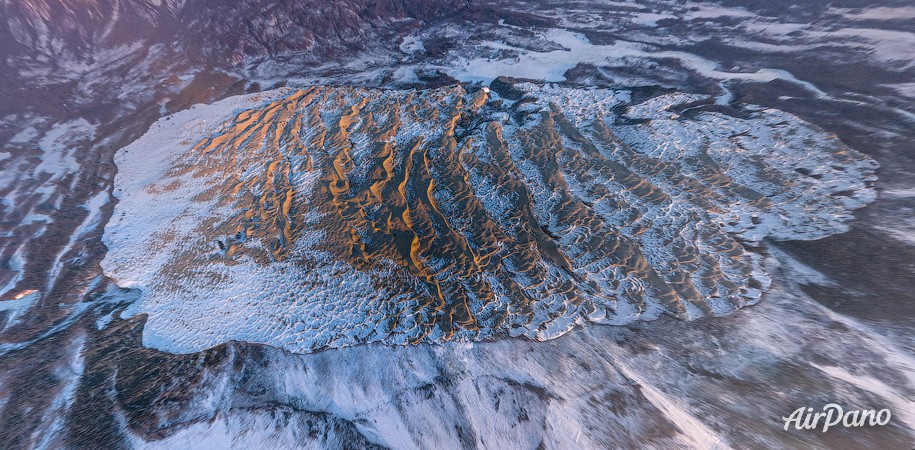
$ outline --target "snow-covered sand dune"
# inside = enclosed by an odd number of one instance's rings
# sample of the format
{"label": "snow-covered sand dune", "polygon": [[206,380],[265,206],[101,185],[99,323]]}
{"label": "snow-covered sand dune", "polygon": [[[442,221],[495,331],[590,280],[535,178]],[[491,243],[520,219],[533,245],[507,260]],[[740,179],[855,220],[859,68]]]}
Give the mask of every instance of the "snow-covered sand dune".
{"label": "snow-covered sand dune", "polygon": [[471,93],[458,85],[423,91],[333,87],[285,88],[197,106],[158,121],[142,138],[118,152],[115,194],[119,201],[103,237],[109,249],[102,268],[121,285],[140,288],[144,295],[127,313],[149,315],[143,343],[169,352],[193,352],[230,340],[264,343],[300,353],[377,341],[398,344],[520,336],[541,340],[560,336],[576,324],[591,322],[621,324],[668,314],[685,319],[725,314],[758,301],[771,282],[755,246],[764,239],[814,239],[844,231],[850,212],[873,200],[874,162],[799,118],[777,110],[745,107],[740,118],[694,108],[711,101],[699,95],[667,94],[631,106],[629,92],[501,82]]}

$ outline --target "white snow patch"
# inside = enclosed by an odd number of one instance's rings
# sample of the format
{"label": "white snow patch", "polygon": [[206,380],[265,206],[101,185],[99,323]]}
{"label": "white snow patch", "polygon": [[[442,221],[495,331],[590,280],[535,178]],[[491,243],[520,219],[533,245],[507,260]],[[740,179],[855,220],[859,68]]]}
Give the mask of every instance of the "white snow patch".
{"label": "white snow patch", "polygon": [[[886,400],[889,404],[879,405],[861,405],[861,409],[882,409],[888,406],[893,417],[903,422],[911,429],[915,430],[915,396],[899,391],[895,388],[872,376],[865,374],[854,374],[841,367],[820,365],[812,362],[810,364],[832,378],[845,382],[861,390],[872,393]],[[915,369],[910,365],[909,370]]]}
{"label": "white snow patch", "polygon": [[30,142],[38,136],[38,130],[33,126],[27,126],[18,132],[10,139],[9,143],[14,144],[22,144]]}
{"label": "white snow patch", "polygon": [[18,323],[23,315],[30,309],[40,296],[40,292],[31,292],[21,297],[8,300],[0,300],[0,312],[4,312],[7,313],[7,319],[4,325],[0,330],[4,330]]}
{"label": "white snow patch", "polygon": [[915,19],[915,7],[880,7],[868,8],[844,14],[845,17],[852,20],[902,20]]}
{"label": "white snow patch", "polygon": [[[469,59],[458,56],[445,69],[454,77],[463,81],[479,81],[488,82],[501,75],[552,82],[565,80],[565,72],[581,63],[598,65],[625,64],[628,58],[653,59],[675,59],[688,68],[707,78],[718,80],[734,80],[763,83],[775,80],[784,80],[801,86],[820,97],[828,96],[810,83],[798,79],[788,72],[780,69],[762,68],[754,72],[728,72],[720,69],[718,63],[688,52],[674,51],[657,51],[644,44],[622,41],[618,41],[611,45],[594,45],[582,34],[566,30],[552,29],[542,36],[560,45],[565,49],[546,52],[539,52],[517,49],[520,53],[516,58],[510,59],[475,58]],[[503,43],[487,42],[483,45],[495,47],[506,47]]]}
{"label": "white snow patch", "polygon": [[408,54],[412,54],[424,52],[426,51],[425,47],[422,40],[418,36],[412,35],[404,37],[402,42],[399,47],[402,52]]}
{"label": "white snow patch", "polygon": [[61,249],[49,274],[48,281],[48,291],[52,288],[54,283],[62,268],[64,263],[63,257],[70,251],[79,238],[83,237],[86,233],[95,229],[100,223],[100,208],[109,202],[109,195],[106,189],[104,190],[94,196],[83,206],[88,212],[86,217],[71,235],[66,245]]}
{"label": "white snow patch", "polygon": [[895,90],[904,96],[915,99],[915,82],[910,83],[887,84],[883,85],[891,88]]}
{"label": "white snow patch", "polygon": [[82,140],[90,140],[94,138],[96,127],[84,119],[80,118],[67,122],[57,123],[43,136],[38,145],[43,152],[42,161],[35,169],[35,173],[42,172],[54,175],[53,179],[57,179],[65,175],[77,172],[80,166],[73,154],[73,143]]}

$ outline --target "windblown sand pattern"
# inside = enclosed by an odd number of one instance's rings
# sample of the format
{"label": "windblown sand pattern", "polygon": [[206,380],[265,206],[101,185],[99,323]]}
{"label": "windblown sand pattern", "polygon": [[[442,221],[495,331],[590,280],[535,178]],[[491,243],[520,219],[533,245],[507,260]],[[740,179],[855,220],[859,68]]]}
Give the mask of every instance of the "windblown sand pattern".
{"label": "windblown sand pattern", "polygon": [[131,313],[149,313],[144,343],[176,352],[191,352],[233,339],[264,343],[304,352],[376,341],[398,344],[515,336],[547,340],[587,321],[618,324],[670,314],[685,319],[724,314],[757,301],[770,283],[758,252],[750,251],[763,239],[812,239],[844,231],[849,211],[872,201],[875,163],[800,119],[779,111],[748,107],[743,119],[709,111],[681,117],[673,111],[702,98],[683,94],[667,95],[629,106],[629,93],[521,84],[512,87],[514,101],[483,90],[469,93],[459,86],[422,91],[329,87],[275,90],[196,107],[157,122],[144,137],[119,152],[116,193],[120,200],[104,237],[110,250],[102,266],[120,285],[141,287],[145,294]]}

